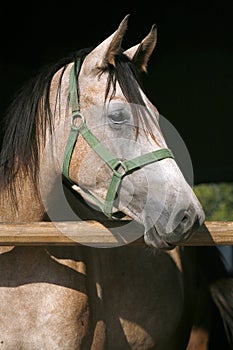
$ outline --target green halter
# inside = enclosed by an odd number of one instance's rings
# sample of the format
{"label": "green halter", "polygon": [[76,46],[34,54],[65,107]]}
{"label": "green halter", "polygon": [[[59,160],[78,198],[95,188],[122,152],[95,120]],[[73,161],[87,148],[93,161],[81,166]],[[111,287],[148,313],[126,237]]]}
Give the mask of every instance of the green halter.
{"label": "green halter", "polygon": [[[114,157],[101,143],[92,133],[87,126],[84,116],[80,112],[77,86],[76,79],[81,67],[81,60],[79,59],[76,64],[76,72],[75,69],[75,65],[72,66],[70,73],[70,102],[72,113],[72,119],[71,128],[65,150],[63,162],[63,174],[72,184],[76,184],[69,178],[69,168],[72,155],[79,134],[81,134],[88,144],[109,167],[112,171],[112,177],[104,203],[101,202],[89,192],[86,193],[93,199],[97,205],[107,217],[112,218],[114,214],[112,212],[115,198],[120,184],[123,177],[129,173],[138,169],[148,164],[156,162],[166,158],[175,158],[169,149],[160,149],[137,157],[130,160],[122,161]],[[80,119],[78,126],[77,123],[77,119]]]}

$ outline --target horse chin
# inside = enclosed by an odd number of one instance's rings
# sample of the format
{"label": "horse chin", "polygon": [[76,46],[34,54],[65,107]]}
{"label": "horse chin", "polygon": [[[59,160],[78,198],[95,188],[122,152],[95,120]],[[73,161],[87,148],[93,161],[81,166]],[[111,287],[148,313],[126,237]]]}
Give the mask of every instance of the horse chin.
{"label": "horse chin", "polygon": [[181,235],[177,235],[177,233],[175,229],[174,232],[164,234],[159,232],[156,228],[155,226],[146,231],[145,230],[144,239],[146,244],[153,247],[166,250],[170,250],[174,248],[178,244],[185,242],[190,238],[200,225],[200,221],[197,219],[191,228]]}
{"label": "horse chin", "polygon": [[175,245],[172,244],[162,239],[155,227],[154,225],[152,228],[151,228],[147,231],[145,231],[144,238],[145,243],[149,246],[151,247],[160,249],[165,250],[171,250],[175,248]]}

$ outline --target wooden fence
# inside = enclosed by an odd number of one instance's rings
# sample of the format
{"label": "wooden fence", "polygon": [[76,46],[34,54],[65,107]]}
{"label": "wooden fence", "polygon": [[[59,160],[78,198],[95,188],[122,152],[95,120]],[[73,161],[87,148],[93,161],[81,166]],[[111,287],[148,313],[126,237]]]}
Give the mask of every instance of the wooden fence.
{"label": "wooden fence", "polygon": [[[127,230],[131,225],[124,226],[131,222],[125,221],[119,225],[119,223],[110,222],[100,223],[96,221],[78,221],[76,222],[62,222],[58,223],[46,222],[14,223],[0,223],[0,245],[5,246],[14,245],[75,245],[79,244],[90,245],[99,245],[110,246],[119,245],[119,241],[124,244],[124,233],[129,234]],[[188,241],[180,245],[193,246],[228,245],[233,245],[233,222],[220,222],[215,221],[209,222],[207,221]],[[144,245],[142,226],[136,224],[130,228],[133,237],[141,237],[136,240],[131,240],[129,244],[134,245]]]}

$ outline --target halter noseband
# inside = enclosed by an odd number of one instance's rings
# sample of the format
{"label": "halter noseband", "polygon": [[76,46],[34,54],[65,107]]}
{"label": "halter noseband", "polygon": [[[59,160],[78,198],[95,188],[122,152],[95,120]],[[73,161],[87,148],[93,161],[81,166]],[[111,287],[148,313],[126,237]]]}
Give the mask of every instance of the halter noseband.
{"label": "halter noseband", "polygon": [[[114,157],[91,132],[86,123],[85,118],[80,112],[77,86],[76,79],[81,67],[81,61],[79,58],[76,64],[73,65],[70,72],[70,102],[72,113],[72,120],[71,127],[66,146],[64,154],[62,173],[72,184],[76,184],[69,178],[69,168],[71,159],[76,142],[80,133],[89,145],[108,166],[112,171],[112,176],[104,203],[101,202],[89,192],[86,192],[92,200],[94,200],[97,205],[107,217],[111,218],[116,214],[112,212],[115,198],[122,179],[125,176],[131,172],[151,163],[159,161],[166,158],[175,158],[170,150],[165,148],[150,152],[134,158],[130,160],[122,161]],[[77,121],[79,118],[79,123],[77,126]]]}

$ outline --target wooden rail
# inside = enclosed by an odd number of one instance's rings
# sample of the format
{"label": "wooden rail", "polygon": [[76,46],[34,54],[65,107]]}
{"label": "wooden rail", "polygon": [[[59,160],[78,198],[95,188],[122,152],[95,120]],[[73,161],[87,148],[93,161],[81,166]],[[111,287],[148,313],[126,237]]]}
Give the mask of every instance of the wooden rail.
{"label": "wooden rail", "polygon": [[[0,246],[19,245],[75,245],[79,244],[97,246],[115,246],[129,243],[133,245],[141,245],[145,244],[143,238],[143,228],[139,225],[128,225],[131,221],[125,221],[120,224],[112,222],[101,223],[94,221],[81,221],[77,222],[60,222],[55,224],[51,222],[10,223],[0,223]],[[179,245],[194,246],[229,245],[233,245],[233,222],[218,222],[207,222],[186,242]],[[135,235],[140,238],[135,240]],[[125,240],[125,235],[129,236]]]}

